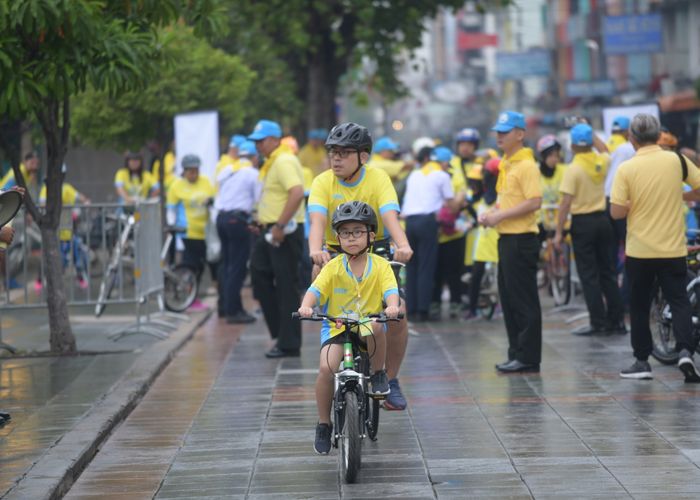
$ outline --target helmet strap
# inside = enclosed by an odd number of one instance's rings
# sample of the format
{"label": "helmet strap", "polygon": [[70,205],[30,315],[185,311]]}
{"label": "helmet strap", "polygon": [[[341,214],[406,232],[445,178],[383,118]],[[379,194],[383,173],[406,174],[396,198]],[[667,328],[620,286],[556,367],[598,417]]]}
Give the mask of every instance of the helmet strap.
{"label": "helmet strap", "polygon": [[350,178],[351,180],[359,171],[362,167],[363,166],[360,155],[360,151],[358,149],[357,154],[358,166],[348,177],[344,178],[344,182],[350,182]]}

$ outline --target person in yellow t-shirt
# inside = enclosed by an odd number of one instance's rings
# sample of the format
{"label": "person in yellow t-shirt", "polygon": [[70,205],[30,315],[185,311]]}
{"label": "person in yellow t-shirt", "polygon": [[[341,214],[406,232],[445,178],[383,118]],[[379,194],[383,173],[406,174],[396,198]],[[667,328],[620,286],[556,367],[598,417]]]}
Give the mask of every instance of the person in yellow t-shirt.
{"label": "person in yellow t-shirt", "polygon": [[[636,152],[634,156],[620,165],[613,182],[611,197],[611,216],[615,219],[627,218],[627,231],[625,268],[628,277],[630,301],[631,339],[635,361],[631,367],[620,371],[621,378],[648,379],[653,377],[648,359],[653,347],[649,321],[650,299],[657,282],[671,309],[673,329],[679,354],[678,366],[687,382],[700,383],[700,375],[692,359],[698,342],[693,333],[692,310],[686,291],[687,275],[687,254],[684,209],[684,200],[700,198],[700,170],[687,158],[662,149],[657,144],[660,133],[660,123],[653,115],[637,114],[630,124],[630,140]],[[690,186],[693,191],[684,194],[683,183]]]}
{"label": "person in yellow t-shirt", "polygon": [[[396,318],[399,313],[399,291],[392,268],[386,260],[370,252],[377,227],[377,217],[374,211],[367,203],[352,201],[338,206],[332,216],[332,226],[340,243],[341,254],[326,264],[307,291],[298,310],[301,317],[310,317],[313,313],[313,307],[318,304],[327,315],[334,316],[355,315],[360,318],[383,311],[389,318]],[[321,349],[319,359],[319,371],[316,381],[316,397],[318,416],[314,449],[318,454],[328,454],[331,448],[331,425],[330,414],[333,392],[334,375],[343,355],[342,330],[330,321],[324,321],[321,330]],[[371,329],[372,335],[367,336],[367,350],[371,354],[371,394],[386,395],[390,393],[388,378],[384,368],[386,353],[386,340],[383,325],[376,323],[365,327]]]}
{"label": "person in yellow t-shirt", "polygon": [[304,232],[303,224],[305,216],[303,178],[301,163],[288,146],[281,145],[282,131],[278,123],[268,120],[260,120],[248,138],[255,142],[257,150],[266,159],[258,174],[262,184],[262,192],[258,206],[257,220],[261,227],[261,232],[254,245],[250,262],[250,269],[255,299],[259,301],[271,337],[276,340],[276,345],[264,354],[268,358],[299,357],[302,339],[300,323],[292,319],[291,314],[297,309],[299,288],[299,263],[303,246]]}
{"label": "person in yellow t-shirt", "polygon": [[618,116],[614,118],[612,125],[611,135],[606,144],[608,151],[611,154],[619,147],[628,141],[628,131],[630,124],[630,119],[625,116]]}
{"label": "person in yellow t-shirt", "polygon": [[499,295],[509,341],[508,360],[495,366],[498,371],[507,373],[524,372],[539,372],[542,346],[542,320],[536,275],[540,249],[536,213],[541,206],[542,194],[539,169],[535,161],[532,150],[524,147],[525,129],[525,117],[520,112],[506,111],[499,115],[496,125],[491,129],[497,133],[497,144],[504,153],[497,182],[498,208],[480,216],[478,221],[486,227],[496,227],[499,233],[498,250],[499,256],[498,275]]}
{"label": "person in yellow t-shirt", "polygon": [[240,168],[239,153],[239,148],[246,141],[246,137],[244,135],[236,134],[231,136],[227,152],[222,154],[216,166],[214,178],[217,178],[224,167],[231,166],[234,172]]}
{"label": "person in yellow t-shirt", "polygon": [[562,197],[554,242],[555,247],[560,247],[569,211],[571,215],[571,234],[576,263],[589,315],[589,325],[573,330],[572,334],[584,336],[594,335],[625,334],[624,307],[616,276],[615,265],[608,249],[614,240],[613,228],[607,215],[604,184],[610,160],[604,143],[594,133],[589,124],[581,123],[571,129],[571,140],[574,156],[571,163],[567,169],[560,187]]}
{"label": "person in yellow t-shirt", "polygon": [[327,133],[326,129],[320,128],[309,130],[308,137],[308,142],[299,150],[298,155],[301,164],[311,169],[314,177],[325,171],[328,167],[326,152],[324,147],[324,143]]}
{"label": "person in yellow t-shirt", "polygon": [[394,182],[401,177],[401,174],[406,173],[412,168],[412,164],[399,160],[395,159],[399,149],[398,145],[388,137],[382,137],[375,142],[372,155],[367,163],[368,167],[378,168],[385,171]]}
{"label": "person in yellow t-shirt", "polygon": [[[487,263],[498,263],[498,231],[492,227],[479,226],[475,236],[473,260],[469,290],[469,308],[464,317],[467,321],[479,319],[478,311],[479,299],[481,289],[481,283],[485,273]],[[483,167],[484,194],[476,208],[477,217],[496,208],[497,197],[496,184],[499,173],[500,158],[496,157],[488,160]]]}
{"label": "person in yellow t-shirt", "polygon": [[449,314],[450,318],[457,318],[461,310],[463,286],[461,279],[462,272],[464,265],[466,245],[466,231],[457,223],[467,199],[467,182],[461,168],[455,166],[450,156],[450,161],[445,170],[450,176],[454,198],[454,203],[459,206],[458,211],[444,205],[438,213],[438,220],[439,224],[437,262],[431,303],[429,315],[432,320],[440,320],[443,287],[447,284],[450,294],[450,305]]}
{"label": "person in yellow t-shirt", "polygon": [[[176,160],[174,150],[173,152],[171,144],[171,149],[165,153],[163,160],[165,166],[164,175],[164,188],[166,192],[172,182],[179,177],[175,173],[175,166]],[[151,173],[155,182],[160,185],[160,159],[157,158],[153,161]]]}
{"label": "person in yellow t-shirt", "polygon": [[115,188],[121,204],[133,204],[139,201],[158,195],[159,189],[159,185],[157,179],[149,172],[144,169],[143,156],[138,152],[128,152],[125,157],[125,163],[124,167],[118,170],[115,176]]}
{"label": "person in yellow t-shirt", "polygon": [[561,145],[555,136],[551,134],[547,134],[539,139],[536,146],[536,151],[538,155],[542,189],[542,208],[539,213],[539,235],[542,242],[553,236],[557,222],[558,207],[561,197],[559,189],[566,167],[561,161]]}
{"label": "person in yellow t-shirt", "polygon": [[[201,160],[197,155],[188,154],[182,159],[183,177],[176,179],[168,189],[167,198],[168,219],[171,224],[178,219],[177,212],[184,213],[186,233],[183,239],[184,246],[183,263],[193,268],[196,272],[198,281],[200,279],[206,262],[206,254],[205,231],[209,216],[209,208],[215,195],[215,188],[207,177],[200,175]],[[190,308],[194,310],[202,310],[205,306],[197,298]]]}
{"label": "person in yellow t-shirt", "polygon": [[[35,198],[39,193],[40,186],[39,171],[39,156],[35,151],[31,151],[25,154],[23,161],[20,165],[19,169],[30,195]],[[15,177],[13,169],[10,169],[5,175],[0,182],[0,189],[7,190],[19,185]]]}
{"label": "person in yellow t-shirt", "polygon": [[[63,269],[66,269],[69,265],[71,253],[76,273],[76,277],[78,284],[81,289],[87,289],[88,285],[86,280],[87,266],[87,257],[83,249],[83,241],[76,235],[74,235],[72,226],[78,214],[78,208],[66,209],[65,206],[75,206],[79,204],[87,205],[91,202],[86,196],[76,190],[74,186],[64,180],[67,173],[67,166],[63,163],[62,170],[63,180],[61,188],[61,193],[63,209],[61,227],[59,230],[59,248],[61,253]],[[41,189],[39,196],[39,205],[43,207],[46,203],[47,195],[47,188],[45,183]],[[39,283],[41,283],[41,278],[38,279]],[[70,220],[68,220],[68,215],[70,215]]]}

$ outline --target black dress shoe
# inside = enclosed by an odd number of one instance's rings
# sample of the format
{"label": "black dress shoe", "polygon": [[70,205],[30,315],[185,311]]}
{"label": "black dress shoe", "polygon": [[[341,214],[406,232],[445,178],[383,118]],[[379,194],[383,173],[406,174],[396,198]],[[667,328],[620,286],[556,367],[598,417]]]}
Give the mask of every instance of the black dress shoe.
{"label": "black dress shoe", "polygon": [[266,357],[271,359],[287,357],[300,357],[300,350],[282,350],[275,346],[267,352],[265,354]]}
{"label": "black dress shoe", "polygon": [[571,331],[571,335],[582,336],[607,335],[607,330],[602,327],[598,327],[590,325],[585,326],[577,328]]}
{"label": "black dress shoe", "polygon": [[514,360],[509,359],[501,363],[495,365],[495,368],[498,370],[502,369],[500,368],[512,362]]}
{"label": "black dress shoe", "polygon": [[624,322],[606,326],[606,335],[627,335],[628,331]]}
{"label": "black dress shoe", "polygon": [[540,369],[540,364],[526,364],[521,362],[517,360],[513,360],[504,365],[500,365],[497,369],[501,372],[506,373],[539,373]]}
{"label": "black dress shoe", "polygon": [[244,311],[240,312],[228,317],[226,321],[229,324],[247,324],[255,322],[256,318],[254,316],[250,315]]}

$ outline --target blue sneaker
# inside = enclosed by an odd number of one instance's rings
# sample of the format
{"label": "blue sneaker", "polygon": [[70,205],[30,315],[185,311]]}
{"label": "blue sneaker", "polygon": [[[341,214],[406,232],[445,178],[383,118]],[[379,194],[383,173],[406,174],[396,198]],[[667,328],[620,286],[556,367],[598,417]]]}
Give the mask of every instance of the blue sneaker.
{"label": "blue sneaker", "polygon": [[387,396],[384,402],[384,408],[388,410],[403,410],[406,408],[407,404],[406,400],[401,391],[397,377],[393,379],[389,380],[389,384],[390,392]]}

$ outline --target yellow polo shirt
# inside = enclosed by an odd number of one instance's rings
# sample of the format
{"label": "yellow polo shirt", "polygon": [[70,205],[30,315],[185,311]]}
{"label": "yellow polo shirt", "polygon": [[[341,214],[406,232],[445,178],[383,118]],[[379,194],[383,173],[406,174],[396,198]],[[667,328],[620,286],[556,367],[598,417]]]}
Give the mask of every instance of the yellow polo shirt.
{"label": "yellow polo shirt", "polygon": [[[531,149],[523,148],[510,157],[504,156],[500,164],[500,171],[497,183],[498,203],[500,211],[512,208],[527,200],[542,197],[542,189],[540,181],[540,172]],[[505,219],[497,225],[498,234],[507,234],[538,233],[537,220],[537,211],[533,211],[527,214],[514,218]]]}
{"label": "yellow polo shirt", "polygon": [[593,152],[576,154],[565,173],[560,186],[560,191],[573,197],[570,211],[572,215],[586,214],[605,210],[606,206],[604,184],[610,160],[608,154],[600,154]]}
{"label": "yellow polo shirt", "polygon": [[373,154],[367,164],[366,166],[380,169],[384,171],[388,174],[390,178],[394,179],[398,177],[402,170],[404,166],[404,162],[397,160],[393,160],[384,158],[377,154]]}
{"label": "yellow polo shirt", "polygon": [[[620,165],[615,176],[611,193],[611,203],[622,206],[629,204],[630,208],[627,219],[626,255],[636,258],[675,258],[687,256],[685,228],[685,205],[682,199],[683,192],[682,169],[678,156],[674,152],[665,151],[656,144],[640,148],[633,157]],[[693,189],[700,188],[700,171],[687,157],[688,175],[685,182]]]}
{"label": "yellow polo shirt", "polygon": [[[287,147],[282,145],[275,149],[260,170],[260,179],[263,184],[261,196],[258,207],[258,221],[263,224],[272,224],[278,221],[287,202],[290,189],[296,186],[303,186],[304,182],[302,168],[300,161]],[[299,223],[303,223],[305,218],[305,208],[303,199],[293,218]]]}

